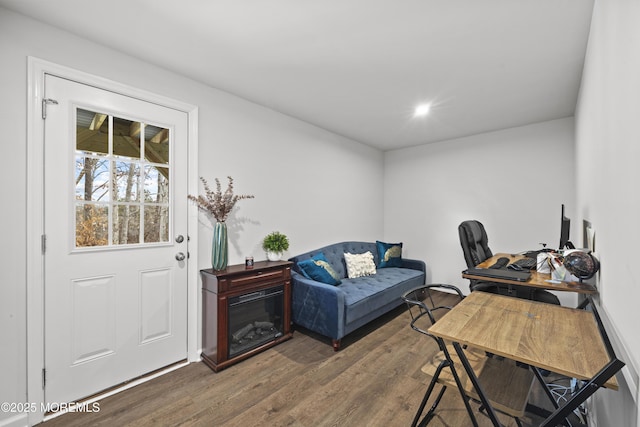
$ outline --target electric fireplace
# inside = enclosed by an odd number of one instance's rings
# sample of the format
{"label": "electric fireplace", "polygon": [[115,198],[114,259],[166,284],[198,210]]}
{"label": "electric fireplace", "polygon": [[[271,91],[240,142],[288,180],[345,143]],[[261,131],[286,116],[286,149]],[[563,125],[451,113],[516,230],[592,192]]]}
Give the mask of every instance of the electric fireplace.
{"label": "electric fireplace", "polygon": [[284,286],[277,286],[272,288],[249,293],[228,299],[228,357],[232,358],[268,342],[275,340],[283,335]]}
{"label": "electric fireplace", "polygon": [[216,372],[232,364],[240,361],[292,337],[290,308],[291,294],[290,271],[291,263],[286,261],[263,261],[254,263],[253,268],[248,268],[245,264],[229,266],[224,270],[201,269],[203,306],[202,345],[202,361]]}

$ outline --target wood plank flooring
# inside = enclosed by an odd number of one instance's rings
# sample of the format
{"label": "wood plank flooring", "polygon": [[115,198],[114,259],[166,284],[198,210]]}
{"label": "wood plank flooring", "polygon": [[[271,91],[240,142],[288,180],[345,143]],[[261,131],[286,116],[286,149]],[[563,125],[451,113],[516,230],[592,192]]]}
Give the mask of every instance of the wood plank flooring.
{"label": "wood plank flooring", "polygon": [[[91,413],[68,413],[46,421],[42,427],[105,426],[350,426],[410,426],[429,379],[421,370],[425,362],[437,349],[436,342],[410,329],[407,309],[402,306],[343,339],[343,350],[333,352],[330,340],[306,330],[297,329],[294,338],[216,374],[202,363],[194,363],[115,395],[99,400],[100,411]],[[471,425],[457,390],[449,388],[429,426],[455,427]],[[491,426],[486,415],[476,413],[480,426]],[[540,420],[533,416],[522,420],[525,426],[536,425]],[[507,426],[516,426],[512,418],[505,416],[501,420]],[[441,298],[448,299],[450,295],[442,293]]]}

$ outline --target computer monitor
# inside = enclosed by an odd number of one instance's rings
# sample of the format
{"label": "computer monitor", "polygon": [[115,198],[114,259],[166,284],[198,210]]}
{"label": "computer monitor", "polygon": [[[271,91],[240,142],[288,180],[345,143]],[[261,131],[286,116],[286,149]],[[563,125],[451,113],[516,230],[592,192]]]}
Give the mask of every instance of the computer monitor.
{"label": "computer monitor", "polygon": [[558,250],[562,250],[566,248],[569,249],[573,249],[576,247],[569,241],[570,233],[570,219],[565,216],[565,207],[562,203],[561,214],[561,222],[560,241]]}

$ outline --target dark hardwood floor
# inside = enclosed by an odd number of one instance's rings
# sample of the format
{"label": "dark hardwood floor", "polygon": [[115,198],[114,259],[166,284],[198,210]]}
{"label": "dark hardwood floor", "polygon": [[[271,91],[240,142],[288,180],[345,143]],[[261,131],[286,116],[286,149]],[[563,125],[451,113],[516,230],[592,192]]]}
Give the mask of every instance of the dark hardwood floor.
{"label": "dark hardwood floor", "polygon": [[[218,373],[212,371],[201,363],[194,363],[115,395],[99,400],[100,412],[64,414],[42,423],[42,427],[69,426],[307,426],[410,426],[429,379],[421,371],[422,364],[438,349],[434,341],[410,329],[407,309],[402,306],[343,339],[343,350],[333,352],[330,340],[305,330],[296,330],[292,339]],[[466,427],[470,422],[456,389],[449,389],[429,426]],[[491,426],[488,418],[478,412],[477,418],[481,426]],[[540,421],[533,416],[522,420],[525,426],[535,425]],[[512,418],[506,416],[501,418],[506,426],[516,426]],[[451,295],[441,294],[446,299]]]}

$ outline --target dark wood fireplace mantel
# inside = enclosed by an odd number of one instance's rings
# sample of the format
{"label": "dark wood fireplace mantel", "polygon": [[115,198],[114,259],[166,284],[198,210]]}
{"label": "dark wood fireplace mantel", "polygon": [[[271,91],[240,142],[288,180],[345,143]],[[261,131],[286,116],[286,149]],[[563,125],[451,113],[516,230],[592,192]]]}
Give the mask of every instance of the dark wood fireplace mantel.
{"label": "dark wood fireplace mantel", "polygon": [[[290,279],[291,261],[262,261],[256,262],[251,270],[242,265],[235,265],[229,266],[224,270],[215,270],[209,269],[201,270],[203,305],[202,345],[203,349],[201,354],[203,362],[216,372],[220,370],[291,338],[292,334],[291,325],[291,283]],[[282,306],[282,334],[269,341],[247,351],[230,357],[229,338],[229,300],[237,297],[271,289],[275,287],[282,287],[284,300]]]}

